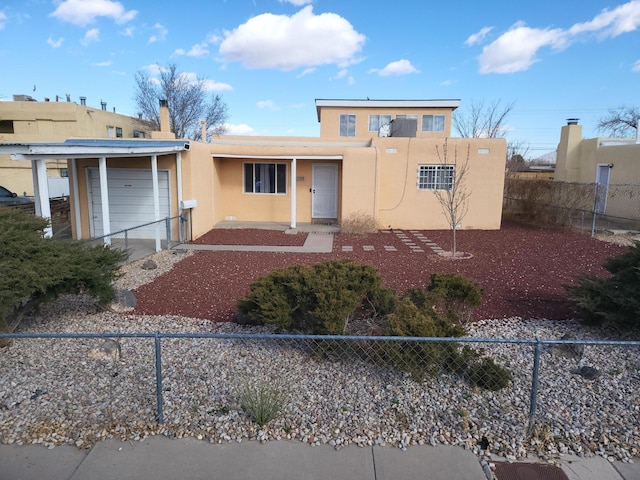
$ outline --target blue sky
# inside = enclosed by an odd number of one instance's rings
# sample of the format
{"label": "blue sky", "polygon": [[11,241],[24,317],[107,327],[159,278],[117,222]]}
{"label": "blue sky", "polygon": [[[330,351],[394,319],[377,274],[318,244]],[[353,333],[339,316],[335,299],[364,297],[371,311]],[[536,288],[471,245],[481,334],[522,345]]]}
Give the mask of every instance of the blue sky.
{"label": "blue sky", "polygon": [[241,134],[317,136],[319,131],[314,103],[315,98],[428,99],[461,99],[461,109],[473,102],[515,104],[508,121],[507,140],[528,145],[532,158],[555,149],[566,118],[579,117],[585,137],[597,136],[596,122],[611,107],[640,105],[640,1],[603,0],[518,2],[513,0],[466,1],[248,0],[165,1],[103,0],[0,0],[0,97],[9,101],[13,94],[28,94],[39,100],[70,94],[73,102],[87,96],[88,105],[99,106],[102,99],[119,113],[135,115],[134,78],[136,71],[148,69],[153,75],[156,64],[176,63],[181,72],[207,78],[210,91],[221,95],[229,108],[229,132]]}

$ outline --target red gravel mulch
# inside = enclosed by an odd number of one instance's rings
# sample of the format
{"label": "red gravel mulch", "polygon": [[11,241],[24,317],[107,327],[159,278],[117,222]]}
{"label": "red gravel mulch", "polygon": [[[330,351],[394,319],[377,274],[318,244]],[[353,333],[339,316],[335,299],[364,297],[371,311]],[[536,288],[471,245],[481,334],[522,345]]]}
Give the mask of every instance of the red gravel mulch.
{"label": "red gravel mulch", "polygon": [[[435,254],[426,246],[423,253],[413,253],[394,232],[381,232],[361,237],[335,235],[333,254],[266,253],[256,252],[199,251],[175,265],[171,271],[137,290],[136,314],[177,315],[223,321],[232,320],[237,300],[247,293],[250,283],[274,269],[299,264],[313,264],[332,259],[347,258],[377,267],[385,285],[401,292],[410,287],[426,287],[431,273],[459,273],[480,283],[485,291],[483,304],[474,314],[475,320],[508,317],[566,319],[575,317],[562,285],[574,283],[576,277],[585,274],[604,276],[608,274],[602,266],[606,259],[625,253],[629,248],[600,241],[581,234],[560,230],[546,229],[505,222],[499,231],[458,231],[458,250],[473,254],[471,259],[451,260]],[[281,232],[246,230],[226,230],[223,235],[233,236],[236,243],[271,245]],[[451,231],[421,231],[423,235],[446,250],[450,249]],[[411,232],[403,231],[417,244],[422,245]],[[352,252],[342,251],[342,246],[353,246]],[[386,251],[383,246],[395,246],[397,251]],[[374,247],[374,251],[365,251],[364,246]],[[286,235],[295,238],[299,235]]]}
{"label": "red gravel mulch", "polygon": [[308,234],[299,232],[294,234],[288,234],[283,231],[268,230],[260,229],[214,229],[190,243],[198,244],[215,245],[260,245],[283,246],[303,246]]}

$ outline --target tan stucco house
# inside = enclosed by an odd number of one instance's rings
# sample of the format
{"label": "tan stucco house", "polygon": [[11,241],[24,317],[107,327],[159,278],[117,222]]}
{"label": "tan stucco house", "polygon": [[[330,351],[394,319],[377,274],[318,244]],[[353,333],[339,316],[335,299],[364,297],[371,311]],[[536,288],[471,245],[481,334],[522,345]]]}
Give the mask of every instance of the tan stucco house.
{"label": "tan stucco house", "polygon": [[[562,127],[557,153],[557,159],[554,180],[597,185],[599,194],[596,199],[595,209],[597,213],[624,218],[640,219],[640,199],[638,187],[640,186],[640,134],[635,139],[607,138],[596,138],[586,139],[582,138],[582,128],[577,119],[568,119],[567,124]],[[619,192],[616,201],[608,201],[615,192],[609,189],[609,185],[626,186],[615,190]]]}
{"label": "tan stucco house", "polygon": [[[74,235],[78,238],[90,238],[128,227],[132,223],[180,215],[188,208],[193,238],[197,238],[221,221],[286,223],[294,228],[300,223],[340,223],[354,213],[372,216],[381,228],[416,229],[445,229],[449,226],[434,193],[435,189],[449,189],[455,174],[454,157],[462,161],[469,157],[466,187],[470,193],[469,210],[458,229],[500,229],[506,148],[505,139],[450,139],[452,113],[459,105],[459,100],[341,100],[317,99],[315,107],[320,128],[320,137],[281,137],[219,136],[206,143],[175,139],[169,129],[167,107],[161,107],[161,132],[153,132],[148,140],[100,139],[43,144],[0,145],[0,153],[11,153],[13,161],[32,160],[35,171],[40,163],[55,158],[69,158]],[[443,162],[443,149],[446,140],[449,162]]]}
{"label": "tan stucco house", "polygon": [[[27,95],[13,95],[13,101],[0,101],[0,143],[60,142],[70,138],[144,138],[149,136],[150,129],[148,125],[138,119],[107,110],[107,102],[101,101],[100,107],[88,106],[86,97],[80,97],[79,103],[72,102],[70,97],[38,101]],[[8,154],[0,154],[0,184],[8,189],[21,195],[34,196],[34,187],[30,162],[20,162],[12,161]],[[65,183],[68,193],[68,171],[66,159],[47,160],[47,175],[52,196],[57,196],[56,191],[63,191]]]}

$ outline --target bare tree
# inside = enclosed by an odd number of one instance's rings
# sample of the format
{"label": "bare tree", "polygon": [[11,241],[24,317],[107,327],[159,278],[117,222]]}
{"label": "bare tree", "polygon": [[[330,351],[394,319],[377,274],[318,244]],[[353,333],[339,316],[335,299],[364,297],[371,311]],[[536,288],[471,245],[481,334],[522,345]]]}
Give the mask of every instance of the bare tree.
{"label": "bare tree", "polygon": [[466,109],[462,110],[456,110],[452,119],[454,128],[459,136],[465,138],[496,138],[503,137],[506,132],[506,123],[508,116],[514,108],[514,102],[502,106],[501,101],[498,100],[486,105],[484,101],[472,101]]}
{"label": "bare tree", "polygon": [[638,122],[640,118],[640,108],[636,107],[621,106],[609,109],[607,114],[599,120],[597,127],[598,130],[612,137],[628,137],[635,136],[638,128]]}
{"label": "bare tree", "polygon": [[455,146],[452,156],[449,151],[448,140],[445,140],[442,151],[436,145],[436,151],[443,173],[441,177],[437,179],[437,184],[434,192],[450,227],[452,232],[452,258],[455,258],[457,254],[457,244],[456,231],[468,211],[470,193],[467,189],[466,183],[466,179],[468,175],[469,167],[470,145],[467,146],[466,158],[463,160],[458,159],[458,150]]}
{"label": "bare tree", "polygon": [[158,65],[159,73],[159,79],[154,78],[146,71],[138,71],[135,76],[136,88],[135,100],[141,117],[150,122],[155,130],[160,128],[159,100],[167,100],[169,109],[170,125],[171,131],[179,138],[207,141],[202,138],[201,120],[205,120],[208,127],[207,136],[225,133],[224,123],[227,117],[227,107],[220,95],[212,95],[211,99],[207,100],[206,79],[199,76],[195,78],[183,72],[179,72],[175,64],[169,64],[165,67]]}
{"label": "bare tree", "polygon": [[521,171],[526,168],[527,157],[529,154],[529,145],[520,140],[515,140],[508,143],[507,148],[506,168],[507,172],[514,172]]}

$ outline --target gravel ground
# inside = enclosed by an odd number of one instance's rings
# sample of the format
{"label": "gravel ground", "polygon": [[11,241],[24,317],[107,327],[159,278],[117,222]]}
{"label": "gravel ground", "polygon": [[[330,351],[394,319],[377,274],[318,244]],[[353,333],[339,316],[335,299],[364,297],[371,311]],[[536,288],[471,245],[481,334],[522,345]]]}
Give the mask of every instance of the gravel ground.
{"label": "gravel ground", "polygon": [[[232,320],[237,300],[247,293],[251,282],[275,269],[298,264],[309,264],[337,258],[348,258],[377,267],[385,284],[401,293],[408,288],[426,286],[432,273],[456,272],[480,282],[485,291],[483,305],[474,312],[475,319],[522,317],[533,318],[566,319],[576,316],[567,302],[563,284],[572,284],[577,276],[587,274],[599,276],[608,274],[602,266],[606,259],[625,253],[627,247],[601,241],[576,233],[505,223],[500,231],[458,231],[458,250],[473,254],[473,258],[454,261],[435,254],[427,247],[423,253],[414,253],[409,245],[398,235],[399,231],[378,233],[361,237],[335,235],[333,254],[312,254],[199,251],[175,266],[171,273],[139,288],[136,293],[139,302],[135,312],[142,315],[159,315],[168,314],[221,321]],[[445,250],[450,250],[451,235],[449,231],[429,231],[413,233],[406,231],[406,235],[417,245],[426,245],[416,236],[422,234]],[[270,244],[273,232],[254,230],[247,233],[246,244]],[[245,230],[233,230],[238,242],[243,238]],[[351,247],[353,251],[342,251],[345,246]],[[385,246],[397,249],[386,251]],[[285,236],[293,238],[305,234]]]}
{"label": "gravel ground", "polygon": [[[42,309],[41,315],[22,327],[25,332],[113,332],[122,349],[118,359],[105,355],[103,339],[24,339],[0,351],[0,443],[38,443],[51,446],[67,443],[83,448],[112,435],[135,441],[157,433],[171,437],[191,436],[211,442],[292,439],[311,444],[349,445],[390,445],[405,449],[416,444],[459,444],[479,453],[482,437],[488,439],[490,452],[516,459],[531,453],[552,459],[562,453],[595,454],[622,461],[640,455],[640,357],[638,348],[587,346],[580,360],[555,347],[542,353],[536,429],[532,439],[524,435],[528,418],[533,352],[532,346],[504,344],[476,345],[510,368],[514,376],[510,386],[497,393],[472,388],[455,376],[444,375],[418,383],[405,373],[355,360],[321,359],[309,354],[309,345],[273,340],[175,338],[162,340],[164,425],[156,424],[155,372],[153,339],[117,338],[119,332],[208,333],[271,333],[268,327],[243,327],[230,323],[216,323],[205,317],[172,314],[174,292],[170,292],[165,315],[147,315],[139,308],[132,313],[98,310],[91,299],[81,296],[65,296]],[[471,260],[456,261],[406,254],[422,268],[407,270],[424,276],[434,265],[476,273],[488,290],[501,282],[490,282],[520,265],[523,271],[502,285],[533,285],[533,276],[556,281],[579,272],[603,273],[598,266],[605,257],[625,251],[622,247],[571,235],[512,227],[512,242],[496,245],[493,231],[461,236],[461,247],[480,245]],[[176,289],[185,281],[207,299],[227,295],[237,297],[248,281],[239,279],[249,266],[255,276],[271,265],[258,262],[256,256],[216,256],[209,262],[201,254],[162,252],[153,256],[157,270],[141,270],[141,260],[125,267],[116,287],[135,290],[142,304],[164,284]],[[585,327],[573,320],[553,321],[542,316],[529,320],[516,316],[474,322],[469,328],[470,337],[559,339],[566,334],[579,339],[620,339],[615,332]],[[277,386],[287,397],[281,415],[263,428],[257,427],[240,407],[239,394],[245,383],[261,381]],[[380,261],[385,281],[391,282],[398,268],[409,268],[411,261],[391,269],[400,257],[358,250],[359,245],[385,245],[397,238],[391,233],[379,233],[380,244],[370,238],[336,237],[336,253],[346,244],[354,246],[354,258]],[[483,274],[464,264],[492,255],[504,265]],[[580,367],[595,367],[600,375],[593,381],[574,373]],[[445,233],[428,232],[429,238],[445,244]],[[544,279],[534,292],[550,295]],[[201,274],[209,280],[208,287],[199,283]],[[560,261],[567,270],[560,276],[561,267],[550,260]],[[627,332],[627,338],[638,338],[637,332]],[[186,295],[181,303],[189,305],[192,300]],[[574,254],[558,255],[558,248]],[[289,256],[275,256],[282,264]],[[528,257],[540,256],[538,264]],[[511,258],[516,251],[524,258]],[[303,256],[306,262],[318,256]],[[508,289],[503,295],[516,297]]]}

